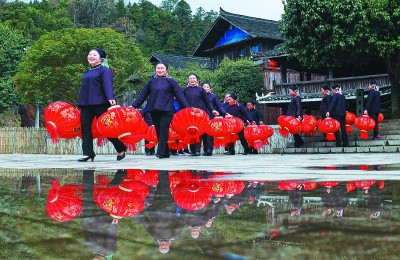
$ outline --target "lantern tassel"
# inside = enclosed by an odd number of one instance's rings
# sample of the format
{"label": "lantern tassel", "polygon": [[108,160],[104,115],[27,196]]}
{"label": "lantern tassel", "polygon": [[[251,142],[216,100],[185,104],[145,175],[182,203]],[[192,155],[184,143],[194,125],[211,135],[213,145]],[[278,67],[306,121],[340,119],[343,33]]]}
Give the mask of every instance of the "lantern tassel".
{"label": "lantern tassel", "polygon": [[224,137],[215,137],[214,140],[213,148],[214,146],[214,148],[218,148],[224,145],[225,141],[226,138]]}
{"label": "lantern tassel", "polygon": [[288,138],[289,132],[287,128],[282,128],[280,125],[278,128],[279,133],[285,138]]}
{"label": "lantern tassel", "polygon": [[264,143],[260,140],[256,140],[255,142],[254,140],[254,149],[258,151],[262,148],[263,144]]}
{"label": "lantern tassel", "polygon": [[335,141],[336,139],[335,135],[333,134],[335,133],[327,133],[326,136],[326,140],[329,141]]}
{"label": "lantern tassel", "polygon": [[363,139],[368,139],[368,131],[364,130],[360,130],[360,138]]}
{"label": "lantern tassel", "polygon": [[346,125],[346,132],[348,133],[352,133],[352,129],[351,125],[347,124]]}

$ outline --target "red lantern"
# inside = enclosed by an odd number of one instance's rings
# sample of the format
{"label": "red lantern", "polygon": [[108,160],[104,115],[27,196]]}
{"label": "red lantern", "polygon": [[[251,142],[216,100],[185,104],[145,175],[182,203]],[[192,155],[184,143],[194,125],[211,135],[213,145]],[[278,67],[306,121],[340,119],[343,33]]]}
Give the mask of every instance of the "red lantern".
{"label": "red lantern", "polygon": [[44,113],[44,117],[46,122],[46,127],[47,131],[51,137],[53,142],[54,143],[58,142],[58,138],[73,138],[79,136],[81,131],[80,114],[79,110],[73,106],[65,102],[58,101],[49,104],[46,108]]}
{"label": "red lantern", "polygon": [[214,137],[214,148],[216,148],[222,146],[227,143],[226,141],[227,137],[229,137],[231,133],[229,131],[229,127],[227,122],[224,118],[220,117],[215,117],[209,121],[207,130],[206,131],[207,135]]}
{"label": "red lantern", "polygon": [[172,193],[176,185],[183,181],[194,179],[197,176],[193,176],[190,171],[191,170],[182,170],[178,171],[169,171],[168,176],[170,184],[170,189]]}
{"label": "red lantern", "polygon": [[373,185],[374,185],[376,181],[372,180],[362,180],[360,181],[355,181],[355,186],[364,190],[365,193],[368,193],[369,188]]}
{"label": "red lantern", "polygon": [[231,196],[239,194],[244,190],[245,186],[245,182],[243,181],[236,181],[230,180],[225,182],[224,186],[225,184],[226,195]]}
{"label": "red lantern", "polygon": [[54,220],[60,222],[65,222],[71,220],[76,217],[80,214],[82,210],[82,206],[83,186],[73,185],[68,184],[68,185],[59,186],[59,181],[55,180],[52,185],[47,198],[46,211],[49,217]]}
{"label": "red lantern", "polygon": [[228,126],[228,130],[230,133],[230,134],[226,140],[226,145],[229,143],[234,143],[239,139],[237,135],[240,131],[244,129],[244,125],[243,121],[239,118],[231,116],[227,117],[225,117],[225,121],[226,121]]}
{"label": "red lantern", "polygon": [[357,187],[355,184],[355,182],[346,182],[346,192],[348,193],[354,191]]}
{"label": "red lantern", "polygon": [[337,140],[336,139],[334,133],[340,129],[340,123],[338,120],[328,117],[322,120],[318,123],[318,127],[319,131],[326,134],[326,140],[331,141]]}
{"label": "red lantern", "polygon": [[247,141],[248,141],[249,147],[254,147],[254,149],[258,150],[262,148],[262,146],[269,143],[267,138],[271,136],[271,128],[273,134],[273,130],[272,127],[267,126],[263,125],[264,126],[253,125],[249,125],[245,127],[244,132],[244,136]]}
{"label": "red lantern", "polygon": [[330,193],[331,188],[340,184],[340,182],[334,181],[328,181],[326,182],[319,182],[319,184],[326,187],[327,188],[327,192]]}
{"label": "red lantern", "polygon": [[127,169],[127,175],[124,180],[131,179],[140,181],[150,186],[156,187],[158,183],[158,181],[159,175],[158,170],[148,170],[145,172],[139,169]]}
{"label": "red lantern", "polygon": [[99,132],[104,136],[112,138],[117,138],[123,142],[127,144],[134,145],[143,138],[147,130],[147,125],[142,118],[141,114],[137,110],[132,107],[128,107],[112,106],[106,112],[101,115],[98,119],[97,127]]}
{"label": "red lantern", "polygon": [[299,134],[301,131],[301,124],[300,120],[292,116],[286,116],[282,118],[280,116],[278,119],[278,124],[279,124],[281,129],[279,129],[279,131],[282,135],[283,136],[287,138],[289,132],[293,134]]}
{"label": "red lantern", "polygon": [[201,142],[199,138],[202,134],[204,134],[208,126],[209,117],[207,113],[202,109],[190,107],[192,108],[188,108],[182,109],[175,114],[174,115],[171,123],[171,127],[180,135],[183,136],[183,142],[186,144],[193,144]]}
{"label": "red lantern", "polygon": [[354,113],[346,111],[346,132],[348,133],[352,133],[352,129],[351,125],[353,125],[355,121],[356,117],[356,115]]}
{"label": "red lantern", "polygon": [[176,185],[173,191],[173,197],[177,205],[183,209],[188,210],[199,210],[205,208],[211,200],[211,192],[209,188],[203,183],[198,181],[188,180],[190,181],[183,181]]}
{"label": "red lantern", "polygon": [[288,136],[289,132],[287,128],[285,128],[285,125],[286,115],[282,115],[280,116],[279,116],[277,120],[278,124],[278,131],[283,137],[288,138]]}
{"label": "red lantern", "polygon": [[367,115],[363,115],[356,118],[354,124],[355,127],[360,130],[360,138],[363,139],[368,139],[368,131],[370,131],[374,129],[376,124],[374,120],[370,117]]}
{"label": "red lantern", "polygon": [[304,114],[303,116],[303,120],[301,123],[301,132],[306,135],[308,135],[315,136],[317,128],[318,122],[315,116],[307,115]]}
{"label": "red lantern", "polygon": [[[274,72],[276,69],[277,65],[278,67],[278,62],[274,60],[270,60],[267,64],[269,68],[270,66]],[[275,70],[274,69],[275,67]]]}
{"label": "red lantern", "polygon": [[378,188],[381,190],[383,190],[384,186],[384,181],[383,180],[379,180],[377,186],[378,184]]}
{"label": "red lantern", "polygon": [[149,143],[145,144],[145,147],[150,148],[151,148],[155,147],[158,142],[158,140],[155,127],[154,125],[150,125],[152,126],[148,127],[147,132],[144,138]]}
{"label": "red lantern", "polygon": [[378,123],[379,123],[383,122],[384,118],[384,117],[383,113],[379,113],[378,116]]}
{"label": "red lantern", "polygon": [[136,193],[135,186],[136,183],[128,183],[122,184],[121,185],[109,187],[104,189],[99,193],[97,201],[98,201],[100,207],[110,214],[114,219],[127,218],[136,215],[142,211],[144,207],[144,202],[141,196],[143,195]]}

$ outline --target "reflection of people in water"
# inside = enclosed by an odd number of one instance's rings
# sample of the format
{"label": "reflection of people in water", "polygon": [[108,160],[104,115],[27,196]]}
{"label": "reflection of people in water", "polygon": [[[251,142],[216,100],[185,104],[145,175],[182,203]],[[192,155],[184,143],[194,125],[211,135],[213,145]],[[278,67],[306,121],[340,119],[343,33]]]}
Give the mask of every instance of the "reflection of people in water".
{"label": "reflection of people in water", "polygon": [[383,190],[379,188],[378,187],[378,182],[377,182],[372,186],[370,187],[367,196],[366,200],[367,204],[367,209],[369,210],[370,214],[370,220],[374,221],[378,221],[380,219],[380,215],[381,205],[383,201]]}
{"label": "reflection of people in water", "polygon": [[323,216],[327,216],[332,214],[333,217],[339,218],[343,217],[344,209],[347,205],[349,201],[348,193],[346,191],[346,187],[342,185],[337,185],[339,186],[336,186],[331,189],[324,189],[321,193],[321,199],[323,203],[324,207],[324,209],[322,213]]}
{"label": "reflection of people in water", "polygon": [[293,209],[291,211],[290,216],[297,220],[299,219],[301,215],[301,211],[303,206],[303,189],[299,188],[292,190],[288,190],[289,203],[292,204]]}
{"label": "reflection of people in water", "polygon": [[[111,222],[113,222],[113,218],[101,208],[97,207],[93,199],[94,181],[94,170],[83,170],[83,191],[82,212],[80,216],[82,228],[85,239],[85,244],[92,250],[95,255],[93,259],[112,259],[113,254],[116,250],[116,238],[117,226]],[[109,186],[119,185],[126,175],[126,171],[118,170],[114,178],[110,183]]]}
{"label": "reflection of people in water", "polygon": [[168,171],[159,171],[159,182],[154,194],[151,205],[139,215],[139,221],[152,237],[154,241],[158,244],[160,252],[164,254],[168,253],[171,245],[176,238],[178,234],[180,234],[186,223],[179,213],[179,209],[175,203],[170,191],[168,175]]}

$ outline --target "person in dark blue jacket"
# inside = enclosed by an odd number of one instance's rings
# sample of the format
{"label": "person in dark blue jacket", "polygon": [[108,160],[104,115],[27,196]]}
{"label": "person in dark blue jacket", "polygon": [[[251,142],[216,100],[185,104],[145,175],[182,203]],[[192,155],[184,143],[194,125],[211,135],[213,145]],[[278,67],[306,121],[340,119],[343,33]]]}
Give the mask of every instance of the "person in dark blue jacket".
{"label": "person in dark blue jacket", "polygon": [[[224,116],[226,113],[225,108],[224,110],[223,105],[218,98],[213,92],[212,94],[211,86],[209,82],[204,82],[202,86],[203,86],[203,88],[206,92],[212,104],[219,114]],[[213,151],[213,147],[214,139],[213,137],[206,134],[205,133],[202,137],[203,146],[204,152],[203,151],[203,156],[211,156]],[[207,108],[207,112],[210,117],[210,119],[211,119],[215,118],[211,111]]]}
{"label": "person in dark blue jacket", "polygon": [[[203,88],[199,86],[199,79],[197,75],[193,73],[188,75],[188,82],[187,86],[183,91],[184,95],[190,106],[201,109],[207,112],[210,111],[212,112],[208,116],[216,115],[220,115],[215,109],[209,97],[206,92]],[[200,156],[201,142],[189,146],[193,156]]]}
{"label": "person in dark blue jacket", "polygon": [[340,130],[339,130],[335,132],[336,144],[337,147],[344,146],[342,147],[347,147],[348,145],[348,138],[346,130],[346,100],[342,93],[340,86],[338,84],[334,84],[332,88],[334,92],[331,103],[326,114],[327,117],[331,117],[339,121],[340,123]]}
{"label": "person in dark blue jacket", "polygon": [[[331,90],[330,86],[328,85],[324,85],[320,90],[323,97],[320,104],[319,113],[322,119],[324,119],[326,118],[326,114],[327,112],[332,99],[332,95],[330,94]],[[326,135],[324,135],[324,142],[326,139]]]}
{"label": "person in dark blue jacket", "polygon": [[[302,118],[302,114],[301,99],[299,92],[299,91],[296,85],[292,85],[289,89],[289,95],[292,96],[291,100],[288,106],[286,116],[292,116],[300,120],[301,122]],[[294,142],[294,146],[297,147],[301,147],[304,143],[303,139],[301,138],[300,134],[293,134]]]}
{"label": "person in dark blue jacket", "polygon": [[[101,48],[97,48],[90,51],[87,57],[87,59],[90,65],[90,69],[84,73],[82,80],[78,102],[78,106],[81,110],[80,120],[81,118],[82,144],[83,157],[77,160],[80,162],[85,162],[89,160],[93,161],[95,156],[93,148],[93,137],[91,129],[92,123],[95,117],[98,118],[111,106],[116,105],[113,90],[113,75],[111,70],[107,66],[103,66],[102,63],[106,61],[107,54]],[[126,147],[121,141],[116,138],[107,138],[114,146],[117,152],[117,160],[122,160],[125,156]]]}
{"label": "person in dark blue jacket", "polygon": [[189,105],[181,89],[176,81],[168,76],[167,71],[168,67],[166,63],[159,62],[156,66],[156,75],[148,81],[132,104],[133,108],[139,108],[147,98],[147,111],[150,112],[154,126],[155,126],[158,139],[158,145],[156,155],[159,159],[171,157],[167,144],[170,124],[171,123],[174,111],[174,104],[173,100],[174,96],[182,108],[188,108]]}
{"label": "person in dark blue jacket", "polygon": [[379,86],[378,86],[376,81],[374,80],[370,82],[369,86],[369,90],[366,102],[364,113],[373,119],[374,119],[375,123],[376,123],[372,140],[379,140],[382,138],[381,137],[378,130],[379,129],[378,122],[378,116],[380,112],[381,108],[381,99],[379,90]]}
{"label": "person in dark blue jacket", "polygon": [[[223,106],[228,114],[235,117],[240,118],[244,123],[251,124],[253,123],[252,119],[249,115],[246,108],[242,105],[237,102],[237,95],[233,93],[232,92],[228,98],[227,96],[227,105]],[[250,150],[248,144],[248,143],[244,136],[244,129],[242,129],[238,134],[238,136],[242,145],[244,149],[243,155],[247,155],[248,154]],[[228,144],[228,151],[227,155],[235,155],[234,144],[233,142],[232,142]]]}
{"label": "person in dark blue jacket", "polygon": [[247,109],[249,114],[252,119],[257,125],[259,124],[263,124],[263,115],[260,110],[258,110],[255,106],[255,101],[251,99],[247,101]]}

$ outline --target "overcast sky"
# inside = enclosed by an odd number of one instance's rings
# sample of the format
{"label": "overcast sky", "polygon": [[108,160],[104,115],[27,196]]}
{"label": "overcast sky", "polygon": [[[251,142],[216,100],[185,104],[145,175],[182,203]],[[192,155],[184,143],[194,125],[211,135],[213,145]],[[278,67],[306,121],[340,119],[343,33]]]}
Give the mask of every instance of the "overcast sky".
{"label": "overcast sky", "polygon": [[[281,15],[283,12],[283,5],[281,0],[184,0],[192,7],[192,14],[194,14],[198,7],[202,7],[206,11],[215,11],[219,13],[220,7],[226,11],[232,13],[255,17],[277,21],[281,19]],[[148,0],[158,7],[163,0]],[[132,3],[137,2],[137,0],[125,0]]]}

